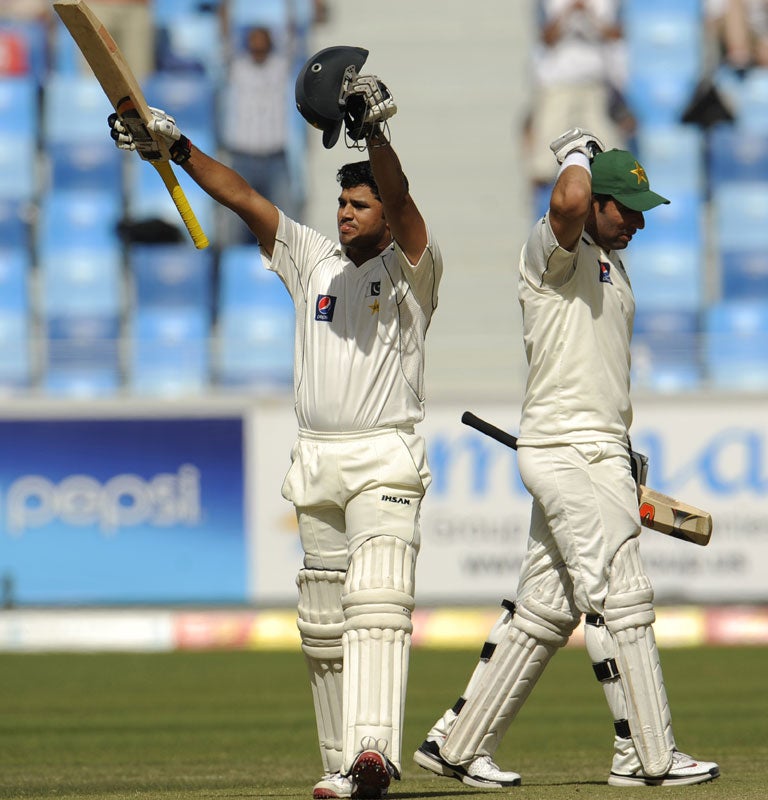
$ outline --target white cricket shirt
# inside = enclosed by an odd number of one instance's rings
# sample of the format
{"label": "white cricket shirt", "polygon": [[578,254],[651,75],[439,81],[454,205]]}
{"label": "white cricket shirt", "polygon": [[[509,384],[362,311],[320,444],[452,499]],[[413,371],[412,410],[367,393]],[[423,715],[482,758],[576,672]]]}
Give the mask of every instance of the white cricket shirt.
{"label": "white cricket shirt", "polygon": [[576,442],[617,441],[627,444],[632,415],[630,396],[630,346],[635,306],[631,285],[621,261],[615,252],[606,253],[584,232],[574,253],[560,247],[550,226],[548,213],[534,227],[522,251],[519,266],[518,291],[523,313],[523,334],[529,369],[520,427],[519,444],[524,445],[545,445]]}
{"label": "white cricket shirt", "polygon": [[297,223],[281,213],[272,259],[263,254],[266,267],[279,275],[292,297],[296,311],[294,381],[297,419],[300,429],[322,432],[351,432],[398,425],[413,425],[424,419],[424,345],[426,332],[437,304],[438,287],[442,273],[442,257],[431,235],[419,263],[413,266],[396,243],[358,267],[346,257],[340,244],[312,229]]}

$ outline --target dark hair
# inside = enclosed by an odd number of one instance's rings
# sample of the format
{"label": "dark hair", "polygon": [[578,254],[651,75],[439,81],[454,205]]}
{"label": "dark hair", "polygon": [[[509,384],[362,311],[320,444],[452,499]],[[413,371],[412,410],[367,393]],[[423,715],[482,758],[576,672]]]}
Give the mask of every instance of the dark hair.
{"label": "dark hair", "polygon": [[337,180],[343,190],[363,185],[368,186],[375,197],[381,201],[378,188],[372,172],[371,166],[369,161],[361,161],[346,164],[339,168],[337,175]]}
{"label": "dark hair", "polygon": [[594,194],[594,198],[597,200],[599,209],[601,211],[603,211],[607,202],[613,199],[613,195],[603,194]]}

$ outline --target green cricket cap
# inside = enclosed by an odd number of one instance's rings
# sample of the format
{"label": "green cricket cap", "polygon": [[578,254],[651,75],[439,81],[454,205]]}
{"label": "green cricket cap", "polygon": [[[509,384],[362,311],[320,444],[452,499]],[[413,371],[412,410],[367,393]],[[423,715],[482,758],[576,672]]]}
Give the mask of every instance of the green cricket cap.
{"label": "green cricket cap", "polygon": [[631,152],[617,149],[612,149],[595,155],[591,164],[593,193],[609,195],[626,207],[636,211],[644,212],[661,204],[670,204],[669,200],[650,190],[650,186],[645,170]]}

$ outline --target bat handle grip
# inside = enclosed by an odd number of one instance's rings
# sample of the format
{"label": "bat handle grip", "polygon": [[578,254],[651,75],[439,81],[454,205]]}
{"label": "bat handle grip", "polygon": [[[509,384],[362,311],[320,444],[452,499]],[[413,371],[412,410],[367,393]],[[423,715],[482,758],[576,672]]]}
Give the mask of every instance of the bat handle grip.
{"label": "bat handle grip", "polygon": [[204,249],[209,245],[209,241],[198,221],[188,201],[184,192],[177,179],[169,162],[165,161],[150,161],[160,175],[197,249]]}

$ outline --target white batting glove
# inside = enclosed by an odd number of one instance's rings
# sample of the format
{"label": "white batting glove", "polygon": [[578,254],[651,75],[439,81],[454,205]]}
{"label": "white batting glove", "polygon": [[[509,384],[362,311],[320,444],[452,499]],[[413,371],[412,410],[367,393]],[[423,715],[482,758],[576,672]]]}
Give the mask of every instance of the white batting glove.
{"label": "white batting glove", "polygon": [[562,164],[566,157],[573,152],[582,152],[591,162],[596,154],[604,151],[604,145],[600,139],[592,133],[578,127],[574,127],[562,134],[550,144],[550,148],[554,154],[558,164]]}
{"label": "white batting glove", "polygon": [[[160,109],[153,107],[149,107],[153,117],[146,127],[158,138],[164,140],[175,163],[182,164],[190,157],[190,140],[182,134],[176,124],[175,118]],[[108,118],[111,134],[118,148],[127,151],[135,151],[137,147],[131,132],[118,115],[113,113]]]}
{"label": "white batting glove", "polygon": [[373,125],[384,121],[395,115],[397,107],[389,89],[375,76],[358,76],[349,88],[349,92],[361,96],[365,103],[365,111],[362,123]]}

